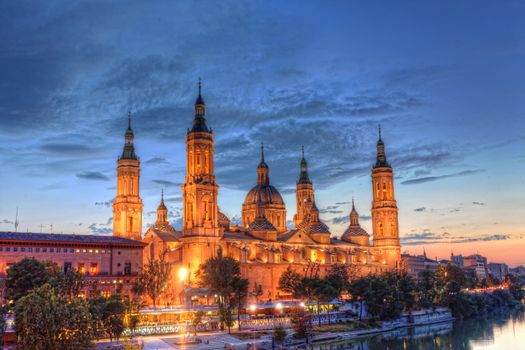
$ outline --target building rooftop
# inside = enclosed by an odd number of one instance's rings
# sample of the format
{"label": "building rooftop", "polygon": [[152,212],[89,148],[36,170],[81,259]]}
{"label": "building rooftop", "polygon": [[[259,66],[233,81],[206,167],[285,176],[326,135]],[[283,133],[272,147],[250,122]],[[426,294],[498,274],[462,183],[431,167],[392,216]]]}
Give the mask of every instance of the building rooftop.
{"label": "building rooftop", "polygon": [[105,235],[94,235],[72,234],[37,233],[23,232],[0,232],[0,241],[31,241],[54,242],[66,243],[89,244],[107,244],[144,246],[143,242],[125,238]]}

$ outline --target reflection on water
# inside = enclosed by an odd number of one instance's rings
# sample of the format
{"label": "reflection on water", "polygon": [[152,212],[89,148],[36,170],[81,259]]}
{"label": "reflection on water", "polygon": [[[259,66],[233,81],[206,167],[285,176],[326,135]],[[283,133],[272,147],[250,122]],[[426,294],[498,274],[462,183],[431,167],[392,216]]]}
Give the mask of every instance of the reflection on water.
{"label": "reflection on water", "polygon": [[337,350],[341,349],[360,350],[446,350],[492,350],[525,349],[525,312],[521,311],[512,313],[504,312],[491,318],[487,318],[453,322],[403,329],[370,337],[349,341],[318,345],[313,348],[317,350]]}

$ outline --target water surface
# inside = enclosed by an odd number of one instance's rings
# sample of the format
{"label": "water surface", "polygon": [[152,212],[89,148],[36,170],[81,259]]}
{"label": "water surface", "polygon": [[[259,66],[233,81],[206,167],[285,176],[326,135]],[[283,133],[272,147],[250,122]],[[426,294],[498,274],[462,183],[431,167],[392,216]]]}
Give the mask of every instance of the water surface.
{"label": "water surface", "polygon": [[525,311],[511,313],[507,311],[488,318],[484,318],[450,322],[398,330],[383,334],[349,341],[318,345],[313,348],[319,350],[337,350],[341,349],[360,350],[468,350],[525,350]]}

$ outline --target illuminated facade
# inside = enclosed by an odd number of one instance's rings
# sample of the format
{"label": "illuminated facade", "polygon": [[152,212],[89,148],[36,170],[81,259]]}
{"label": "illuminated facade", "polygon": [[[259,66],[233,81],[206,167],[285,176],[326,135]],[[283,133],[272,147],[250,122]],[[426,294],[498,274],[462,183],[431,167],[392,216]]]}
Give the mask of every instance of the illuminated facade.
{"label": "illuminated facade", "polygon": [[[314,186],[308,174],[308,166],[303,150],[300,162],[299,177],[296,183],[296,212],[293,218],[294,228],[286,228],[286,206],[278,190],[270,184],[270,168],[264,158],[264,149],[261,145],[261,160],[256,170],[256,184],[246,195],[242,208],[242,226],[232,226],[229,219],[218,209],[218,186],[214,173],[214,134],[207,124],[205,107],[200,81],[192,128],[186,133],[186,177],[182,186],[183,218],[182,232],[177,232],[167,221],[167,211],[162,198],[157,213],[157,222],[147,230],[143,240],[147,245],[144,252],[144,259],[156,259],[164,251],[172,269],[172,277],[164,302],[172,304],[180,302],[183,291],[188,292],[195,283],[195,273],[206,260],[219,254],[232,256],[240,262],[242,275],[250,281],[250,291],[260,289],[263,293],[258,299],[273,299],[286,296],[278,288],[278,281],[281,275],[289,266],[300,273],[312,268],[322,277],[333,264],[345,264],[353,276],[371,273],[378,273],[399,268],[400,250],[396,201],[394,195],[393,171],[386,159],[384,144],[380,136],[377,145],[377,159],[372,171],[373,200],[372,204],[373,230],[374,244],[370,244],[368,233],[360,225],[356,207],[352,205],[349,227],[340,238],[333,237],[328,227],[320,219],[315,197]],[[132,208],[132,214],[143,207],[137,191],[131,198],[127,197],[126,208]],[[124,233],[133,238],[136,233],[129,230]],[[115,230],[115,235],[121,235],[123,231]],[[137,180],[140,169],[136,169]]]}
{"label": "illuminated facade", "polygon": [[143,204],[139,195],[140,175],[140,161],[135,152],[134,145],[134,134],[131,127],[131,115],[128,115],[128,127],[125,133],[125,144],[122,154],[119,158],[117,168],[117,192],[116,197],[113,203],[113,232],[115,236],[138,240],[142,240],[142,212]]}

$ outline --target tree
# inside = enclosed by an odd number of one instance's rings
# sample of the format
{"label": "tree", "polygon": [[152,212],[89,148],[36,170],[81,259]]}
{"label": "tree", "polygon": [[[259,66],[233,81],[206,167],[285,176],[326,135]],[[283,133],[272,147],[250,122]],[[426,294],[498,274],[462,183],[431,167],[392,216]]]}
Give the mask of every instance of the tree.
{"label": "tree", "polygon": [[17,337],[17,346],[22,349],[43,350],[51,349],[56,350],[89,349],[94,335],[92,325],[91,316],[85,302],[79,300],[69,301],[64,297],[57,294],[50,284],[46,284],[33,290],[18,300],[15,306],[15,326]]}
{"label": "tree", "polygon": [[242,305],[245,301],[248,295],[248,291],[249,281],[246,279],[240,278],[239,276],[235,276],[231,281],[232,289],[232,294],[230,300],[230,305],[237,307],[237,313],[238,329],[241,330],[240,313],[241,313]]}
{"label": "tree", "polygon": [[230,294],[233,292],[232,280],[233,281],[235,277],[240,277],[240,265],[236,260],[229,256],[225,257],[219,255],[209,259],[202,265],[200,267],[197,273],[197,277],[200,279],[199,284],[203,287],[209,288],[217,293],[219,300],[219,305],[222,307],[229,299]]}
{"label": "tree", "polygon": [[8,311],[8,306],[6,305],[0,304],[0,349],[2,349],[4,344],[3,342],[5,333],[6,326],[6,322],[5,317]]}
{"label": "tree", "polygon": [[234,320],[233,322],[232,312],[230,307],[226,308],[221,308],[220,311],[220,322],[228,328],[228,333],[231,334],[231,327],[233,326]]}
{"label": "tree", "polygon": [[204,315],[204,312],[200,310],[193,314],[191,321],[191,323],[194,333],[195,337],[197,335],[197,331],[199,326],[202,322],[202,319]]}
{"label": "tree", "polygon": [[59,274],[60,277],[57,282],[60,294],[66,297],[70,300],[75,298],[79,295],[82,290],[86,285],[86,280],[82,274],[75,270],[69,270],[64,274]]}
{"label": "tree", "polygon": [[346,266],[342,264],[333,264],[327,274],[326,279],[329,284],[337,291],[338,297],[344,292],[348,290],[349,282],[349,276],[348,271]]}
{"label": "tree", "polygon": [[252,291],[252,296],[254,296],[257,302],[259,301],[259,297],[263,295],[262,285],[258,284],[255,281],[254,284]]}
{"label": "tree", "polygon": [[153,303],[154,308],[156,309],[157,301],[162,294],[166,289],[170,278],[170,270],[169,265],[165,260],[166,252],[163,252],[158,259],[149,259],[147,264],[145,264],[133,287],[133,292],[138,295],[143,295],[145,294],[149,296]]}
{"label": "tree", "polygon": [[298,287],[301,282],[302,278],[300,274],[292,270],[291,266],[288,266],[287,270],[280,276],[279,283],[279,289],[286,293],[293,294],[293,295],[297,294]]}
{"label": "tree", "polygon": [[125,314],[126,310],[126,306],[123,300],[121,295],[115,294],[109,297],[105,302],[103,306],[103,312],[102,323],[106,332],[109,335],[111,342],[114,338],[118,340],[125,328],[124,321]]}
{"label": "tree", "polygon": [[[231,305],[231,298],[235,293],[235,289],[239,287],[241,283],[239,279],[241,279],[240,266],[239,262],[231,257],[223,257],[220,253],[218,256],[210,258],[201,266],[197,272],[197,277],[201,286],[212,290],[217,294],[218,298],[219,309],[221,314],[221,329],[224,329],[226,317],[224,307],[226,304]],[[231,310],[228,306],[228,312],[231,318]],[[235,283],[239,283],[236,287]]]}
{"label": "tree", "polygon": [[32,258],[25,258],[7,268],[7,276],[5,282],[5,298],[16,303],[21,298],[30,293],[30,291],[43,285],[50,282],[54,271],[49,268],[49,266]]}
{"label": "tree", "polygon": [[295,338],[307,338],[311,331],[312,327],[311,316],[303,309],[305,308],[296,307],[291,310],[291,314],[290,321],[292,325],[292,330],[293,328]]}

